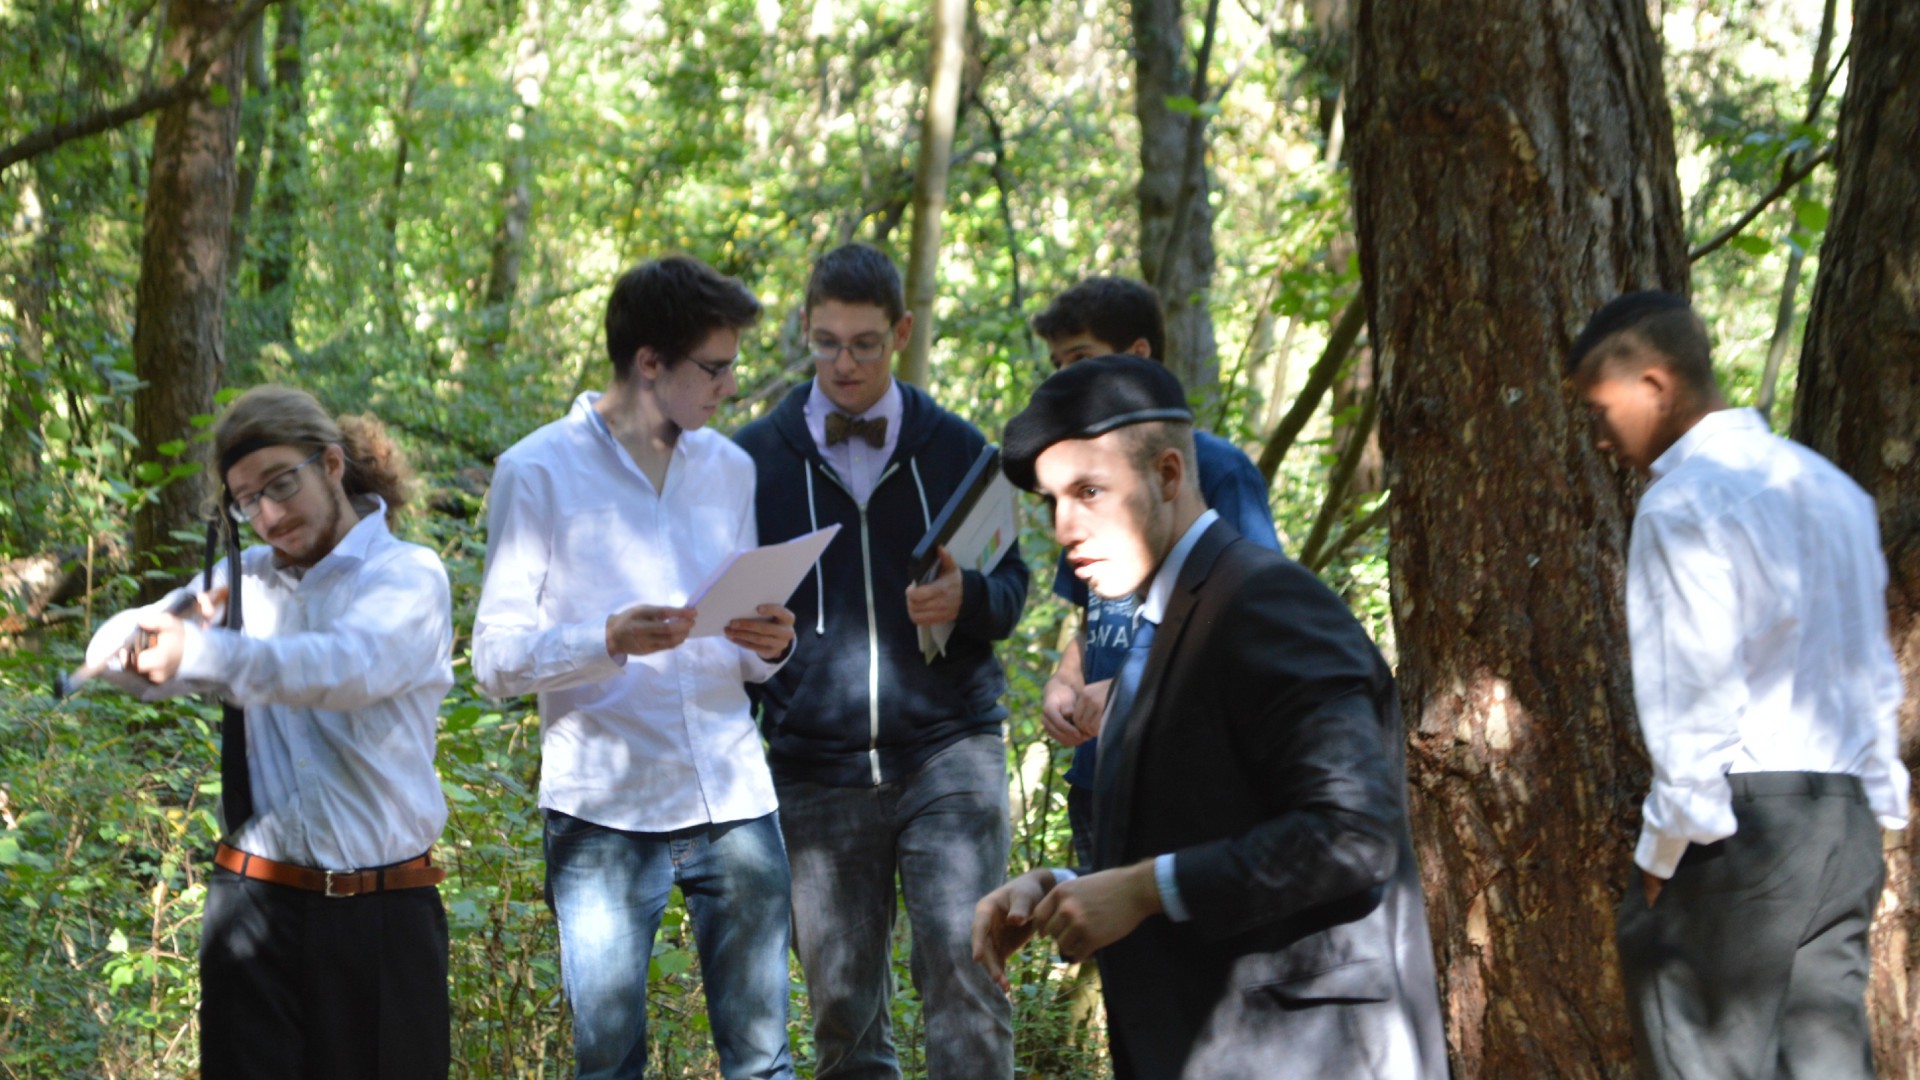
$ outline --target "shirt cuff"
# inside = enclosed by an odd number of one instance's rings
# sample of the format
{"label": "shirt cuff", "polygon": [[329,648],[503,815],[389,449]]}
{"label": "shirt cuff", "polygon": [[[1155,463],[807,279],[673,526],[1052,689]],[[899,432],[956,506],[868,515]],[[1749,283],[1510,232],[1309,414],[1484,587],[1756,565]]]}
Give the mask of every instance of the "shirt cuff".
{"label": "shirt cuff", "polygon": [[1080,875],[1071,869],[1061,867],[1050,869],[1054,879],[1054,886],[1057,887],[1075,879]]}
{"label": "shirt cuff", "polygon": [[1643,827],[1636,847],[1635,862],[1642,869],[1657,878],[1671,879],[1690,842],[1683,837],[1669,836]]}
{"label": "shirt cuff", "polygon": [[566,654],[583,671],[603,670],[608,674],[627,665],[627,654],[609,655],[607,648],[607,631],[605,621],[571,624],[562,630],[562,644]]}
{"label": "shirt cuff", "polygon": [[176,680],[213,681],[219,679],[224,665],[224,643],[218,635],[209,632],[191,622],[183,620],[183,643],[181,659]]}
{"label": "shirt cuff", "polygon": [[1164,911],[1170,920],[1177,923],[1190,921],[1191,915],[1181,898],[1175,871],[1175,854],[1165,853],[1156,857],[1154,864],[1154,877]]}

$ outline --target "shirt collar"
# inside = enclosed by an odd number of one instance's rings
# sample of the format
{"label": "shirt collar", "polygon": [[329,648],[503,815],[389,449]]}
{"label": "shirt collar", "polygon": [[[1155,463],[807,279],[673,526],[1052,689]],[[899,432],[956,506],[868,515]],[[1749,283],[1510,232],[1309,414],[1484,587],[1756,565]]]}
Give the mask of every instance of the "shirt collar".
{"label": "shirt collar", "polygon": [[1717,435],[1729,432],[1746,431],[1766,432],[1770,430],[1765,420],[1753,408],[1727,408],[1710,412],[1701,418],[1679,439],[1653,462],[1649,469],[1650,479],[1657,480],[1671,472],[1700,449],[1705,443]]}
{"label": "shirt collar", "polygon": [[1151,622],[1158,626],[1162,621],[1186,559],[1208,527],[1220,518],[1217,511],[1209,509],[1196,519],[1169,552],[1154,575],[1143,601],[1136,610],[1137,617]]}
{"label": "shirt collar", "polygon": [[[887,391],[868,411],[851,417],[858,420],[884,418],[891,429],[897,429],[903,409],[903,401],[897,379],[890,379]],[[806,412],[810,418],[818,418],[824,425],[824,417],[832,413],[841,411],[824,393],[817,377],[812,382],[806,406]]]}

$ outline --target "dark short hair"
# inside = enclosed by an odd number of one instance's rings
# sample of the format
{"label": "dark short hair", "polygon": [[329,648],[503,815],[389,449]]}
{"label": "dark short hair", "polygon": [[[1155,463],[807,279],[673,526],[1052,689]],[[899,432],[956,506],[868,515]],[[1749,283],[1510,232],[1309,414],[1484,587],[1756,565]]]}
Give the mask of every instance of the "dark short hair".
{"label": "dark short hair", "polygon": [[1165,324],[1159,297],[1148,285],[1130,279],[1107,276],[1089,277],[1058,295],[1047,308],[1033,318],[1030,326],[1038,336],[1049,341],[1085,332],[1116,350],[1127,350],[1137,340],[1146,339],[1152,359],[1165,359]]}
{"label": "dark short hair", "polygon": [[1599,309],[1590,319],[1567,353],[1563,373],[1569,378],[1589,377],[1609,365],[1634,355],[1642,345],[1659,354],[1680,379],[1697,390],[1710,389],[1714,386],[1709,343],[1704,325],[1685,298],[1659,289],[1623,294]]}
{"label": "dark short hair", "polygon": [[898,323],[906,311],[903,281],[891,259],[877,248],[863,243],[849,243],[832,250],[815,262],[808,281],[804,303],[808,311],[829,300],[852,304],[871,303],[885,310],[889,324]]}
{"label": "dark short hair", "polygon": [[670,367],[689,354],[709,335],[720,329],[744,329],[759,321],[763,306],[738,279],[724,276],[696,258],[677,255],[642,263],[625,272],[612,287],[605,318],[606,346],[617,377],[625,379],[632,371],[635,354],[642,348],[652,348]]}

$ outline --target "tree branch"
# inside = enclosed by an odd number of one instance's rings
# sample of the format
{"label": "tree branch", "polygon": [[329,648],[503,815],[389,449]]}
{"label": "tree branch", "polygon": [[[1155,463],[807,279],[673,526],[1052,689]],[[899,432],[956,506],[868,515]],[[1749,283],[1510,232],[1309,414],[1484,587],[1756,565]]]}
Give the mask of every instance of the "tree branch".
{"label": "tree branch", "polygon": [[1321,356],[1309,371],[1306,382],[1289,411],[1274,428],[1258,462],[1259,470],[1270,484],[1286,453],[1317,409],[1320,401],[1337,378],[1338,373],[1353,348],[1366,321],[1365,294],[1355,296],[1342,313]]}
{"label": "tree branch", "polygon": [[1337,538],[1325,545],[1311,564],[1305,564],[1307,569],[1316,575],[1357,541],[1380,524],[1389,509],[1390,494],[1378,503],[1373,510],[1348,525]]}
{"label": "tree branch", "polygon": [[118,106],[98,111],[76,120],[41,128],[0,150],[0,173],[12,165],[50,151],[72,141],[112,130],[204,91],[204,80],[214,63],[233,48],[241,36],[274,0],[249,0],[246,4],[195,58],[181,78],[165,86],[149,90]]}
{"label": "tree branch", "polygon": [[1325,565],[1324,549],[1334,521],[1344,507],[1352,480],[1364,455],[1370,436],[1378,418],[1381,395],[1377,387],[1369,395],[1360,417],[1348,430],[1348,441],[1330,474],[1326,496],[1299,555],[1299,561],[1306,566]]}
{"label": "tree branch", "polygon": [[1756,218],[1782,196],[1791,190],[1820,166],[1831,160],[1835,147],[1831,144],[1800,166],[1784,172],[1779,181],[1749,209],[1707,241],[1689,252],[1689,262],[1695,262],[1723,246],[1738,235]]}

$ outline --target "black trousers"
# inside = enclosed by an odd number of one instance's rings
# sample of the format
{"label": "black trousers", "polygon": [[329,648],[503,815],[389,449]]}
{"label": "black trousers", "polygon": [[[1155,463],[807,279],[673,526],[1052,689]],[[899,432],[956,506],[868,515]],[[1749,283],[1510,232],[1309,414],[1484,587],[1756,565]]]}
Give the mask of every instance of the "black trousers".
{"label": "black trousers", "polygon": [[1828,774],[1779,772],[1730,775],[1737,834],[1712,844],[1692,845],[1651,908],[1646,902],[1636,869],[1618,911],[1617,940],[1640,1070],[1647,1077],[1672,1078],[1845,1080],[1872,1077],[1870,1035],[1864,1001],[1869,965],[1867,932],[1884,877],[1880,832],[1856,777]]}
{"label": "black trousers", "polygon": [[449,1072],[448,928],[437,888],[418,888],[339,898],[248,879],[217,868],[209,882],[201,942],[201,1056],[203,1080],[309,1078],[313,1080],[442,1080]]}

